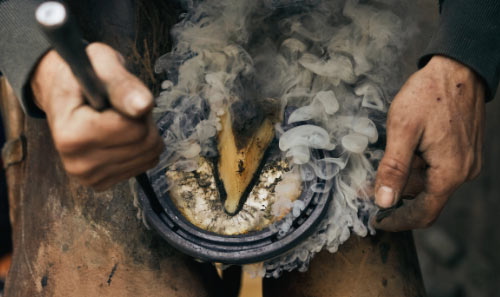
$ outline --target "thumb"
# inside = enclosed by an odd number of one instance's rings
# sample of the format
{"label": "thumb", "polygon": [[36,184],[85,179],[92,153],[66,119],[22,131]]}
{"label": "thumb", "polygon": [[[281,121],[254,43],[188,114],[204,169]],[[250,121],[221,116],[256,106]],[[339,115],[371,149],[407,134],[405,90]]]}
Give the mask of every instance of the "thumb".
{"label": "thumb", "polygon": [[389,114],[387,125],[387,141],[385,154],[379,165],[376,178],[375,189],[375,203],[382,208],[388,208],[394,206],[399,200],[408,180],[410,174],[411,164],[414,156],[414,152],[418,144],[420,137],[418,133],[418,125],[415,123],[411,123],[411,117],[401,114],[396,110],[392,110]]}
{"label": "thumb", "polygon": [[138,78],[127,71],[123,64],[123,57],[116,51],[107,45],[99,43],[93,43],[86,48],[90,59],[97,74],[106,86],[111,105],[118,111],[124,115],[133,118],[140,118],[149,112],[153,108],[154,102],[152,94],[148,89]]}
{"label": "thumb", "polygon": [[147,88],[139,79],[127,72],[120,74],[122,77],[117,76],[112,80],[106,83],[111,104],[115,109],[126,116],[133,118],[139,118],[150,112],[154,104],[153,96]]}

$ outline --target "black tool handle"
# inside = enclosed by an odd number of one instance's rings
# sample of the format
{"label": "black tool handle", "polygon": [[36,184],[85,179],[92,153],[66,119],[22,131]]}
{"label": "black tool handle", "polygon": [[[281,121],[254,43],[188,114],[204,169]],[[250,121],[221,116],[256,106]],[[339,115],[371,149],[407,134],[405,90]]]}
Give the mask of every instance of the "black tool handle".
{"label": "black tool handle", "polygon": [[[78,81],[89,104],[96,110],[101,111],[110,107],[109,99],[104,85],[97,76],[85,51],[86,44],[75,22],[71,17],[64,5],[58,2],[52,1],[48,1],[40,5],[36,12],[36,18],[48,40],[59,54],[69,65],[73,73]],[[135,177],[137,181],[150,201],[154,211],[158,213],[163,210],[146,173],[143,173]]]}
{"label": "black tool handle", "polygon": [[103,84],[97,76],[85,51],[86,44],[82,37],[78,27],[63,4],[53,1],[49,1],[40,5],[36,12],[36,18],[51,45],[69,65],[79,83],[88,102],[94,109],[101,111],[111,106],[110,105],[106,90]]}

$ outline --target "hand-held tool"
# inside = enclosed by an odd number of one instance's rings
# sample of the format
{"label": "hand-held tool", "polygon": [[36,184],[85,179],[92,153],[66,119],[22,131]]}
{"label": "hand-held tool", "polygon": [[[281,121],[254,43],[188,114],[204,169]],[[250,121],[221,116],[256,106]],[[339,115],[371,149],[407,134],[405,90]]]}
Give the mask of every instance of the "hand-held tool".
{"label": "hand-held tool", "polygon": [[[78,81],[89,104],[91,106],[98,111],[101,111],[111,107],[107,93],[103,83],[98,78],[85,51],[86,44],[75,22],[70,16],[65,6],[59,2],[51,1],[43,3],[37,8],[35,17],[45,35],[53,47],[67,63]],[[135,177],[137,181],[150,201],[154,212],[160,212],[164,210],[160,205],[153,188],[146,173],[143,173]]]}

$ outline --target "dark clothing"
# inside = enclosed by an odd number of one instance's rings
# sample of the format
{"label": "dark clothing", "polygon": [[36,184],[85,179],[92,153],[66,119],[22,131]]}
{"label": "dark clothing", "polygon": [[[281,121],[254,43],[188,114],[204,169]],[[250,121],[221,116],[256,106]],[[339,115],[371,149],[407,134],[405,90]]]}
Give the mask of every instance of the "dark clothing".
{"label": "dark clothing", "polygon": [[31,99],[31,91],[28,83],[31,72],[38,61],[50,47],[48,43],[38,28],[34,17],[36,8],[44,0],[0,0],[0,71],[6,75],[18,98],[22,101],[22,105],[24,109],[29,115],[38,117],[43,116],[43,112],[38,109]]}
{"label": "dark clothing", "polygon": [[441,2],[441,17],[439,26],[422,58],[419,61],[419,67],[423,67],[434,54],[441,54],[452,58],[463,63],[471,68],[484,79],[487,87],[486,99],[491,100],[494,96],[496,92],[500,78],[500,0],[446,0]]}
{"label": "dark clothing", "polygon": [[[419,66],[423,67],[433,54],[442,54],[458,60],[468,66],[481,76],[486,84],[488,100],[492,98],[496,92],[500,76],[500,0],[440,0],[441,16],[440,24],[432,39],[431,43],[419,61]],[[42,116],[43,114],[33,103],[28,83],[31,72],[39,59],[50,47],[39,31],[34,20],[34,11],[41,0],[0,0],[0,69],[8,78],[28,114],[34,116]]]}
{"label": "dark clothing", "polygon": [[[44,117],[44,113],[33,103],[31,91],[28,82],[34,67],[38,61],[51,47],[39,29],[35,19],[35,11],[38,6],[47,0],[0,0],[0,72],[4,73],[8,79],[27,114],[36,117]],[[81,12],[76,16],[78,23],[87,25],[81,29],[94,28],[92,32],[84,32],[85,37],[92,41],[102,40],[106,34],[120,38],[130,35],[133,30],[127,27],[133,26],[132,0],[88,0],[84,1],[78,0],[65,1],[70,6],[70,10]]]}

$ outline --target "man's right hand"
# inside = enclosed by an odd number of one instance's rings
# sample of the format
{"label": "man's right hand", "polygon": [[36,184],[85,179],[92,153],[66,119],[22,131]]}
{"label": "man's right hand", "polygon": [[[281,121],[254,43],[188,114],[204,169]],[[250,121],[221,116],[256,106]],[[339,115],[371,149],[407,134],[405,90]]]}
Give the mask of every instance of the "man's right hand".
{"label": "man's right hand", "polygon": [[60,155],[66,171],[84,185],[93,187],[97,190],[103,190],[120,181],[130,178],[155,166],[165,146],[151,117],[151,112],[154,103],[152,95],[143,83],[124,68],[124,59],[120,54],[108,46],[100,43],[93,43],[87,47],[87,53],[98,76],[105,84],[113,108],[100,112],[94,110],[86,104],[80,87],[69,67],[55,51],[51,51],[44,56],[35,70],[31,82],[36,103],[46,114],[56,148]]}

